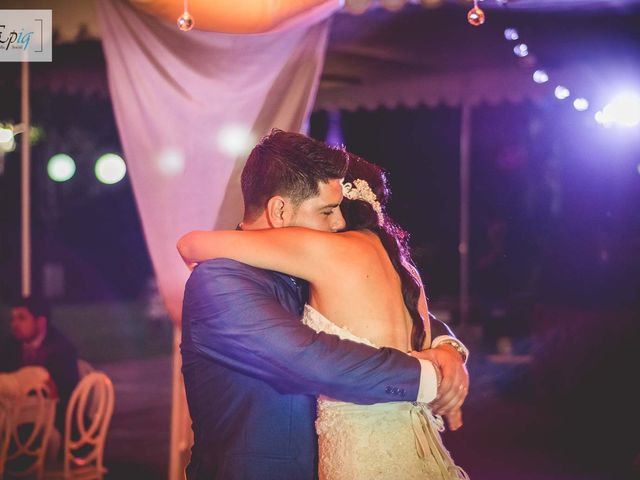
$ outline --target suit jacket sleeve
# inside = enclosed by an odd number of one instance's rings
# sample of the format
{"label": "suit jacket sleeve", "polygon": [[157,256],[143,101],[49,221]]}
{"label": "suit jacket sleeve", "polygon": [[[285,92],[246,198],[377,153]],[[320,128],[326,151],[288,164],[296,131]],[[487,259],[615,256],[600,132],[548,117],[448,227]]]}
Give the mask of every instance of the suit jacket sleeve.
{"label": "suit jacket sleeve", "polygon": [[397,350],[388,348],[377,349],[341,339],[335,336],[316,332],[302,323],[299,316],[287,311],[264,284],[264,279],[255,279],[255,272],[238,262],[222,259],[201,263],[193,272],[186,286],[182,320],[187,323],[188,340],[200,354],[243,373],[266,381],[281,392],[313,395],[322,394],[338,399],[360,404],[416,399],[419,387],[420,367],[417,360]]}

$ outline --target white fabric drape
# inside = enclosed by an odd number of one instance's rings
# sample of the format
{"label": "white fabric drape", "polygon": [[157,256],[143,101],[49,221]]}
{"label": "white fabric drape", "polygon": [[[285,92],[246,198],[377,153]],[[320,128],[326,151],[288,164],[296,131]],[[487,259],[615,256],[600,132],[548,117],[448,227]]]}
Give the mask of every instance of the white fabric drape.
{"label": "white fabric drape", "polygon": [[179,320],[183,287],[188,274],[176,252],[175,244],[180,235],[192,229],[230,228],[240,220],[242,209],[238,178],[245,156],[226,153],[218,145],[218,136],[227,126],[237,126],[252,131],[254,141],[274,127],[297,131],[301,130],[313,104],[326,47],[329,17],[340,5],[334,0],[289,20],[273,32],[253,35],[236,35],[197,31],[183,32],[176,27],[139,11],[123,0],[98,0],[98,11],[108,72],[109,87],[128,170],[159,287],[172,318]]}

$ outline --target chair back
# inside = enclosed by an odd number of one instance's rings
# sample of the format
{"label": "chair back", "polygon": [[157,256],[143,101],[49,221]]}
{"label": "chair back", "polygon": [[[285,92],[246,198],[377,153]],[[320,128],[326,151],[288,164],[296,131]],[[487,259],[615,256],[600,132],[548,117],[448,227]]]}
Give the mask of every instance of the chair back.
{"label": "chair back", "polygon": [[11,405],[8,399],[0,397],[0,479],[3,479],[4,466],[8,449],[11,430],[11,425],[10,421],[11,417]]}
{"label": "chair back", "polygon": [[79,358],[77,362],[79,376],[80,380],[90,373],[96,370],[95,369],[88,361],[87,361],[83,359]]}
{"label": "chair back", "polygon": [[104,471],[103,460],[106,435],[113,412],[114,404],[114,394],[112,382],[104,372],[94,371],[85,375],[73,391],[67,407],[65,421],[65,433],[63,467],[64,478],[69,478],[73,476],[75,471],[86,473],[92,470],[99,479]]}
{"label": "chair back", "polygon": [[46,453],[54,422],[57,399],[51,397],[51,392],[48,374],[44,376],[36,369],[41,367],[29,367],[23,371],[19,371],[21,380],[20,384],[22,394],[11,399],[11,405],[7,412],[7,426],[8,432],[6,440],[7,444],[4,465],[4,473],[12,477],[31,477],[42,478]]}

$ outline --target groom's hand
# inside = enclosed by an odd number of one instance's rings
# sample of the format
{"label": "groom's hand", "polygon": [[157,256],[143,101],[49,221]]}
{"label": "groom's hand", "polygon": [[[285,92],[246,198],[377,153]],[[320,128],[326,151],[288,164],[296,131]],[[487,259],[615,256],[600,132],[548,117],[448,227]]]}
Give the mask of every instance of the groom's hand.
{"label": "groom's hand", "polygon": [[[456,418],[456,411],[459,411],[468,393],[469,381],[469,377],[468,372],[461,356],[454,348],[447,344],[443,344],[435,348],[424,350],[420,352],[412,352],[412,356],[422,359],[431,361],[439,368],[442,374],[442,381],[438,389],[438,394],[434,400],[430,405],[434,413],[447,416],[453,414]],[[457,417],[459,420],[455,422],[449,422],[452,429],[454,429],[452,424],[459,424],[461,427],[461,417]]]}
{"label": "groom's hand", "polygon": [[450,413],[445,416],[450,430],[454,431],[458,429],[463,425],[462,418],[462,412],[460,408]]}

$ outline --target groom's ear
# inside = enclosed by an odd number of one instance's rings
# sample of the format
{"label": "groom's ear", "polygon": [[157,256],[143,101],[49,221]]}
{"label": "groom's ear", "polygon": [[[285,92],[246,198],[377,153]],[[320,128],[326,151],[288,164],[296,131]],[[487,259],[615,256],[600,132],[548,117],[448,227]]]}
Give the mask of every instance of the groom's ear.
{"label": "groom's ear", "polygon": [[285,226],[287,214],[288,200],[283,197],[277,195],[268,199],[266,212],[268,221],[272,228],[280,228]]}

